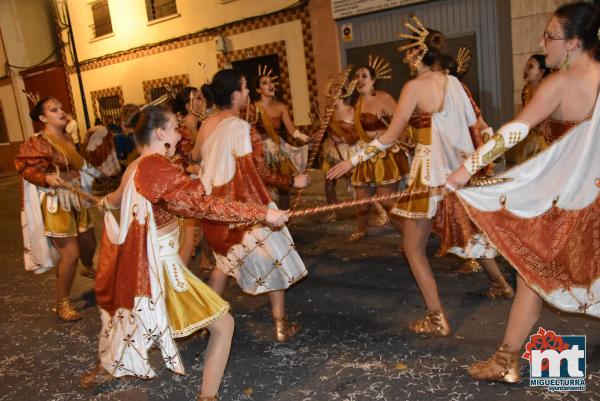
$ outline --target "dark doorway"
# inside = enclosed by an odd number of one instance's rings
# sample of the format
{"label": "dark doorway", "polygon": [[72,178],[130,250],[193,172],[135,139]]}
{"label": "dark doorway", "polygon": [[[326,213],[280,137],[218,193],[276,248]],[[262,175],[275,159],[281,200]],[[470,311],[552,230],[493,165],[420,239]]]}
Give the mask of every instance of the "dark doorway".
{"label": "dark doorway", "polygon": [[[379,44],[349,49],[346,50],[347,63],[352,64],[355,68],[368,63],[369,55],[380,56],[386,59],[390,64],[392,68],[392,78],[389,80],[384,80],[376,83],[376,89],[383,90],[389,93],[397,100],[403,85],[411,78],[409,67],[403,61],[404,55],[397,52],[397,48],[401,45],[401,40]],[[456,58],[458,48],[462,45],[469,47],[471,54],[471,65],[470,70],[465,76],[463,80],[472,92],[477,103],[479,104],[479,87],[477,73],[477,55],[476,38],[474,33],[457,37],[447,38],[447,45],[446,52]]]}
{"label": "dark doorway", "polygon": [[[61,102],[64,112],[71,113],[71,101],[65,75],[64,68],[60,63],[55,63],[39,67],[34,68],[21,72],[26,90],[38,95],[42,98],[48,96],[52,96]],[[34,121],[34,128],[37,132],[42,129],[42,124]],[[29,102],[30,111],[34,106]]]}
{"label": "dark doorway", "polygon": [[[256,94],[254,88],[254,81],[258,74],[258,69],[259,65],[268,67],[267,70],[272,70],[272,76],[279,77],[279,83],[281,79],[279,65],[279,59],[277,54],[269,55],[235,61],[232,62],[232,68],[240,72],[246,77],[248,86],[252,100],[256,100]],[[275,97],[282,100],[282,93],[280,85],[275,85]]]}

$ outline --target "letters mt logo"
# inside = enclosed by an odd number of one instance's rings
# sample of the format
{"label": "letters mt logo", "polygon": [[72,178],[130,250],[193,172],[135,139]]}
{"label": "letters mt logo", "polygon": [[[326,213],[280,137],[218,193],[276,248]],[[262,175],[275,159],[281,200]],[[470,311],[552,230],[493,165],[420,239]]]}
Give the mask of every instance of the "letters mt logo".
{"label": "letters mt logo", "polygon": [[558,335],[553,331],[540,327],[537,333],[531,336],[522,357],[530,362],[530,386],[537,386],[546,387],[551,391],[585,391],[586,363],[586,335]]}

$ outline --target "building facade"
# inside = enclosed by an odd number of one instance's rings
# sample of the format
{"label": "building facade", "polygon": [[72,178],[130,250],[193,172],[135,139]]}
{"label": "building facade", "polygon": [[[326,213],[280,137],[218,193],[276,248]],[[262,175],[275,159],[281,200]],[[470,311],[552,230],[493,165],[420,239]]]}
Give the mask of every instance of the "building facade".
{"label": "building facade", "polygon": [[[220,68],[233,67],[242,70],[251,80],[259,64],[268,65],[280,75],[279,96],[288,106],[299,128],[309,125],[311,113],[317,108],[322,110],[328,101],[322,92],[327,80],[348,64],[365,64],[369,54],[385,56],[392,64],[394,80],[384,82],[386,89],[395,97],[409,76],[400,56],[395,51],[398,39],[395,33],[404,31],[402,24],[412,14],[419,16],[426,25],[447,33],[451,54],[460,44],[467,44],[474,54],[471,70],[466,78],[482,108],[486,120],[495,127],[511,118],[519,107],[523,65],[530,54],[538,50],[537,43],[550,12],[566,0],[370,0],[362,2],[347,0],[27,0],[5,0],[0,2],[0,27],[4,38],[1,58],[18,68],[9,67],[0,78],[0,109],[4,118],[0,120],[0,173],[12,170],[12,160],[19,144],[36,130],[28,117],[29,104],[22,90],[26,88],[40,94],[57,96],[78,121],[81,134],[86,131],[86,110],[90,124],[97,118],[107,122],[117,119],[122,105],[126,103],[145,103],[161,95],[167,83],[176,89],[185,86],[200,86]],[[74,60],[75,51],[79,62],[79,75]],[[72,38],[66,26],[72,26]]]}

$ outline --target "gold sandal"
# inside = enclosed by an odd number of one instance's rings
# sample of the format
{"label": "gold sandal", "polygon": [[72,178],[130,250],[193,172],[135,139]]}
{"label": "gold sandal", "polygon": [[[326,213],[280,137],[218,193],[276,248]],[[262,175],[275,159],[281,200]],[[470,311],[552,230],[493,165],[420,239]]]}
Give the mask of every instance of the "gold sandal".
{"label": "gold sandal", "polygon": [[289,323],[286,316],[282,318],[274,318],[274,328],[275,338],[277,342],[285,342],[298,332],[301,328],[299,324],[295,322]]}
{"label": "gold sandal", "polygon": [[106,369],[105,370],[99,361],[95,368],[80,378],[79,382],[81,387],[85,389],[90,389],[113,380],[114,376],[109,373]]}
{"label": "gold sandal", "polygon": [[504,277],[500,277],[498,280],[492,281],[489,288],[486,293],[486,296],[490,298],[503,298],[512,299],[515,294],[512,288],[505,279]]}
{"label": "gold sandal", "polygon": [[356,231],[354,232],[348,236],[346,240],[349,242],[354,242],[359,241],[363,239],[367,236],[367,231]]}
{"label": "gold sandal", "polygon": [[450,334],[451,330],[450,326],[444,311],[435,312],[428,311],[428,315],[424,318],[409,325],[409,329],[413,332],[419,334],[423,334],[442,337],[446,337]]}
{"label": "gold sandal", "polygon": [[492,357],[485,361],[476,362],[469,366],[468,371],[471,377],[477,380],[496,381],[511,383],[515,383],[521,381],[519,361],[519,352],[512,352],[505,350],[504,346],[500,346],[492,356]]}
{"label": "gold sandal", "polygon": [[483,271],[483,267],[480,264],[476,259],[468,259],[457,271],[458,274],[466,274],[464,275],[478,273]]}
{"label": "gold sandal", "polygon": [[64,321],[71,322],[80,320],[82,317],[73,307],[70,302],[69,297],[64,297],[66,298],[58,299],[56,306],[53,310],[58,316],[60,318]]}
{"label": "gold sandal", "polygon": [[218,401],[218,400],[217,396],[203,396],[199,395],[197,399],[197,401]]}

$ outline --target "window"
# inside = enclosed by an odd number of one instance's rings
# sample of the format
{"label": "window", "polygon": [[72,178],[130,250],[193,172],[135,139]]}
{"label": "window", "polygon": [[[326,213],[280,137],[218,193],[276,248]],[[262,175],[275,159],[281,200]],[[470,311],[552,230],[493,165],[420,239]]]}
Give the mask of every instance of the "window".
{"label": "window", "polygon": [[177,13],[176,0],[145,0],[146,6],[147,16],[148,22],[152,21],[166,17]]}
{"label": "window", "polygon": [[108,0],[100,0],[92,3],[91,7],[93,18],[93,23],[90,27],[92,31],[92,36],[95,38],[110,34],[113,32],[112,27],[109,8],[108,4]]}
{"label": "window", "polygon": [[98,98],[99,110],[102,122],[105,124],[118,123],[120,122],[121,112],[121,100],[119,95],[112,95]]}
{"label": "window", "polygon": [[[150,89],[150,97],[151,101],[155,100],[167,92],[165,86],[161,86],[159,87],[155,87]],[[185,86],[184,84],[174,84],[176,85],[171,85],[171,87],[175,93],[179,93]]]}
{"label": "window", "polygon": [[0,143],[8,143],[9,141],[8,132],[4,115],[4,111],[1,102],[0,104]]}

